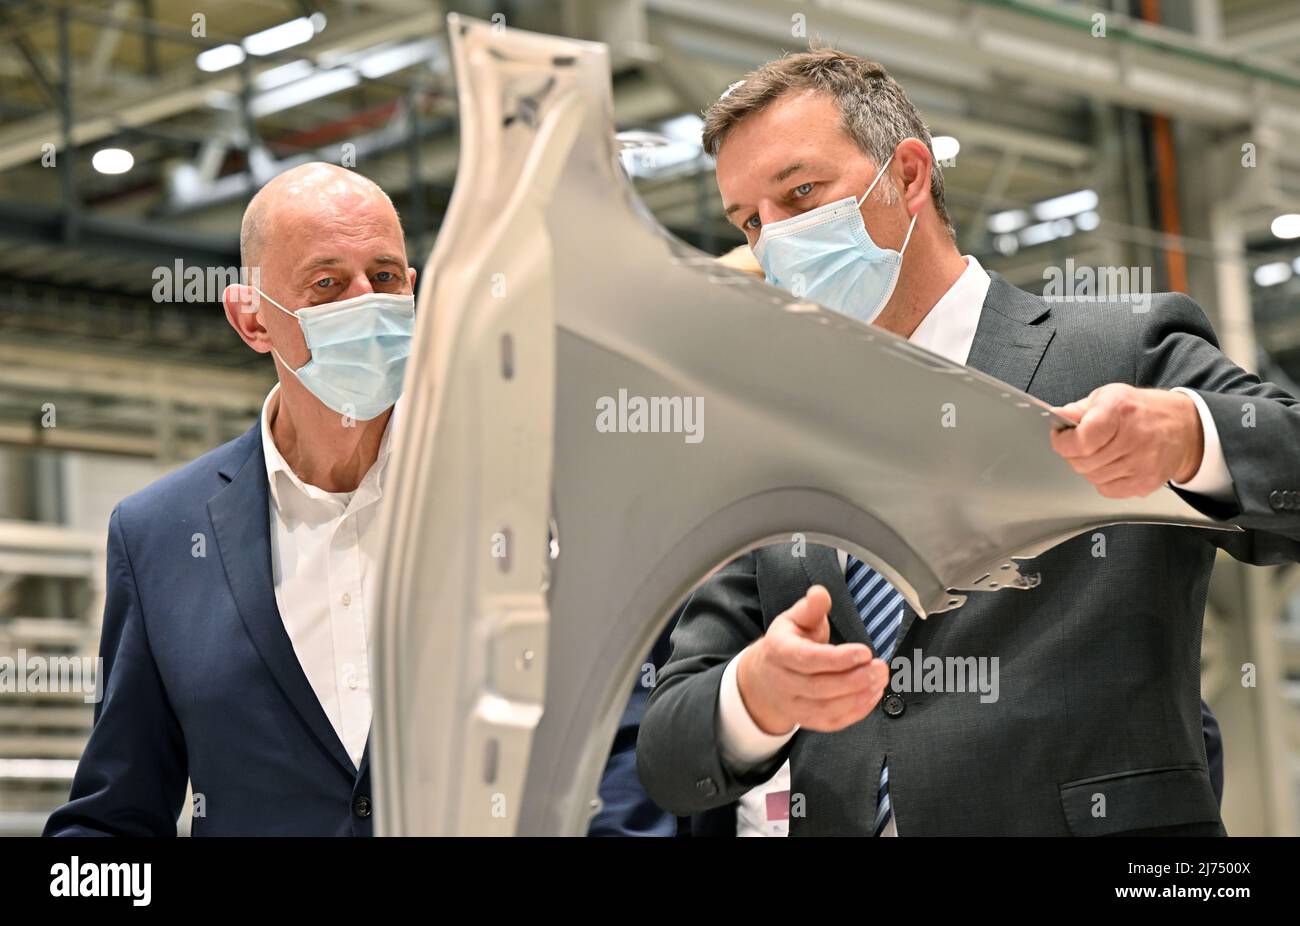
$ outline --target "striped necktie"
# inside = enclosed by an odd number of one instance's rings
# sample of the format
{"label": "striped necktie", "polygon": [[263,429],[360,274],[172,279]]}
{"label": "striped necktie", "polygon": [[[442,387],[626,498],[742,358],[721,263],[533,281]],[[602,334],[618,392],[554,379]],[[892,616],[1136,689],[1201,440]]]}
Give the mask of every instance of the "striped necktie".
{"label": "striped necktie", "polygon": [[[873,655],[888,662],[897,644],[905,606],[903,597],[882,575],[850,554],[846,562],[845,579],[868,635]],[[887,756],[880,775],[877,809],[873,829],[874,836],[881,836],[892,815],[888,785],[888,764]]]}

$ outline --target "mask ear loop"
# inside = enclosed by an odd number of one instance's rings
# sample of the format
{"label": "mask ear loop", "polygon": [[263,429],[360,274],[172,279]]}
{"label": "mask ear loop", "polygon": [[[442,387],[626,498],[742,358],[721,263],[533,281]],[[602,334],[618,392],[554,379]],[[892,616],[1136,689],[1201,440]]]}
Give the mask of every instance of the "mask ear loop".
{"label": "mask ear loop", "polygon": [[913,215],[904,241],[899,251],[900,262],[909,242],[916,223],[919,216],[919,211],[917,214]]}
{"label": "mask ear loop", "polygon": [[[893,158],[892,153],[867,190],[857,202],[859,208],[870,194],[886,171]],[[899,251],[900,262],[906,249],[915,226],[919,213],[913,215],[904,241]]]}
{"label": "mask ear loop", "polygon": [[867,190],[857,202],[858,207],[860,207],[884,175],[892,161],[894,155],[891,154],[876,176],[872,183]]}
{"label": "mask ear loop", "polygon": [[[257,292],[260,297],[265,299],[278,309],[296,319],[298,318],[297,314],[285,308],[271,297],[255,286],[251,287]],[[280,361],[281,365],[293,375],[297,380],[298,376],[298,371],[291,367],[278,352],[274,345],[271,345],[271,353]]]}
{"label": "mask ear loop", "polygon": [[258,286],[250,286],[260,297],[265,299],[277,308],[293,317],[298,318],[295,313],[287,309],[263,291]]}

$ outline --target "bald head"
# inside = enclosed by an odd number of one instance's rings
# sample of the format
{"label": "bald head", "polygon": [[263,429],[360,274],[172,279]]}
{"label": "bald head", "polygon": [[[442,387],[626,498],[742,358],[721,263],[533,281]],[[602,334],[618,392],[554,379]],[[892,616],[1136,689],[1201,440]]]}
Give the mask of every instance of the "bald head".
{"label": "bald head", "polygon": [[400,236],[400,221],[390,199],[379,186],[367,178],[342,167],[323,162],[311,162],[290,169],[272,179],[254,195],[243,216],[240,237],[241,264],[250,269],[262,265],[266,245],[277,242],[277,229],[291,230],[295,227],[312,227],[316,222],[346,221],[348,217],[363,214],[389,217]]}
{"label": "bald head", "polygon": [[[306,363],[310,355],[298,321],[273,307],[277,305],[292,314],[303,308],[343,301],[372,293],[413,294],[416,272],[407,262],[405,240],[399,219],[389,197],[372,181],[343,168],[323,163],[311,163],[294,168],[274,178],[254,196],[245,213],[241,229],[241,258],[249,278],[248,284],[231,284],[222,296],[227,318],[246,343],[261,353],[277,350],[277,363],[288,363],[294,371]],[[290,376],[289,390],[301,389]]]}

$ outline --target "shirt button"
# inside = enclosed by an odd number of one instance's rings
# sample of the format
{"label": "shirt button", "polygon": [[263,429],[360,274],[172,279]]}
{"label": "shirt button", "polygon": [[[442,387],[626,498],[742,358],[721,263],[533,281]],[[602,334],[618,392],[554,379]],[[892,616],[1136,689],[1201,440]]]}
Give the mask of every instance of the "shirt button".
{"label": "shirt button", "polygon": [[342,604],[346,607],[346,606],[350,606],[351,598],[349,593],[346,592],[342,594],[340,599]]}
{"label": "shirt button", "polygon": [[706,777],[696,782],[697,791],[706,797],[710,797],[714,796],[719,792],[716,784],[711,777]]}
{"label": "shirt button", "polygon": [[345,686],[350,689],[356,689],[358,686],[358,675],[355,666],[349,663],[342,666],[342,676]]}

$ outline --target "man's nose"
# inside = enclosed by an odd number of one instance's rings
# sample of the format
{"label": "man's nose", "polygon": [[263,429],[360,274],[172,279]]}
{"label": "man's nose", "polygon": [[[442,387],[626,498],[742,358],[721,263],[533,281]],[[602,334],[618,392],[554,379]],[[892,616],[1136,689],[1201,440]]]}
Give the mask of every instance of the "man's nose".
{"label": "man's nose", "polygon": [[367,275],[360,274],[353,278],[346,290],[340,294],[336,301],[342,301],[375,292]]}
{"label": "man's nose", "polygon": [[786,204],[774,201],[769,201],[760,204],[758,212],[762,226],[787,219],[800,214],[804,210],[792,207]]}

